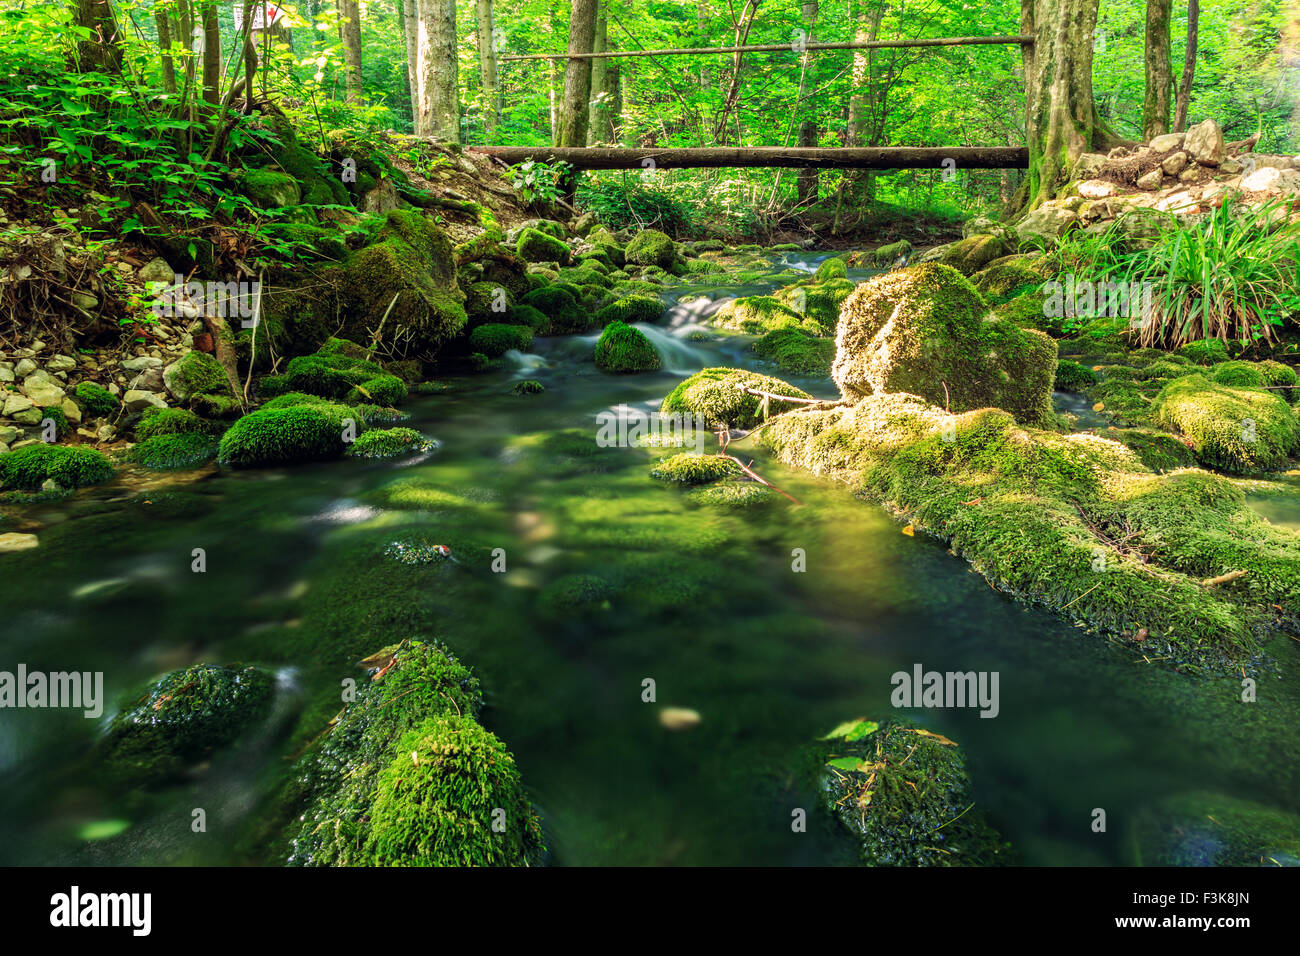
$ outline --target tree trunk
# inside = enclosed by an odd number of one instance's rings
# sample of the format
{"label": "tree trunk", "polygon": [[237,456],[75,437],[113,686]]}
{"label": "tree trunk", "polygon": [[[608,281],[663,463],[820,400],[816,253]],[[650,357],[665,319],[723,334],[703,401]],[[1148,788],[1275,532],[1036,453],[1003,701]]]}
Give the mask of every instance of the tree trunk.
{"label": "tree trunk", "polygon": [[499,126],[501,106],[498,84],[497,53],[495,46],[493,5],[491,0],[476,0],[476,34],[480,60],[481,100],[482,104],[485,142],[491,143],[495,141]]}
{"label": "tree trunk", "polygon": [[[587,145],[595,145],[612,142],[609,132],[608,112],[610,93],[608,87],[610,76],[610,66],[617,61],[603,59],[592,60],[591,83],[591,101],[588,122]],[[602,52],[608,50],[607,0],[600,0],[593,43],[593,52]]]}
{"label": "tree trunk", "polygon": [[1022,46],[1026,91],[1026,135],[1029,152],[1028,174],[1025,181],[1025,207],[1032,208],[1053,197],[1058,187],[1065,182],[1074,161],[1083,151],[1107,151],[1124,142],[1100,121],[1094,101],[1092,82],[1093,47],[1099,0],[1021,0],[1022,34],[1035,36],[1036,44]]}
{"label": "tree trunk", "polygon": [[[732,63],[727,91],[714,128],[714,139],[720,145],[726,145],[730,116],[738,101],[741,81],[741,71],[744,53],[738,50],[732,53]],[[759,0],[746,0],[746,4],[739,18],[735,23],[734,46],[739,47],[745,45],[752,27]]]}
{"label": "tree trunk", "polygon": [[[875,107],[875,51],[871,49],[854,51],[851,72],[851,90],[846,128],[846,145],[852,147],[879,145],[880,137],[875,129],[883,119],[877,115]],[[860,42],[876,42],[885,8],[884,0],[870,0],[869,6],[863,10],[858,20],[854,39]],[[851,200],[856,202],[874,197],[874,174],[869,171],[853,171],[846,178]]]}
{"label": "tree trunk", "polygon": [[418,66],[418,16],[416,0],[400,0],[399,8],[403,22],[403,33],[405,42],[406,64],[413,132],[417,135],[427,135],[427,130],[422,128],[418,109],[419,93]]}
{"label": "tree trunk", "polygon": [[73,9],[74,23],[93,32],[92,36],[77,40],[77,54],[80,73],[97,72],[120,75],[122,66],[122,56],[119,31],[110,0],[76,0]]}
{"label": "tree trunk", "polygon": [[214,106],[220,102],[222,62],[221,57],[221,42],[217,12],[216,0],[197,0],[200,7],[200,19],[203,32],[202,74],[203,92],[203,99]]}
{"label": "tree trunk", "polygon": [[[563,100],[560,111],[557,145],[579,147],[586,145],[591,89],[592,60],[569,58],[566,65]],[[593,51],[596,27],[597,0],[571,0],[568,47],[568,53],[588,53]]]}
{"label": "tree trunk", "polygon": [[167,93],[172,94],[177,93],[176,77],[173,57],[170,52],[172,40],[170,23],[166,4],[159,2],[154,9],[155,22],[158,36],[158,43],[161,53],[160,57],[164,88]]}
{"label": "tree trunk", "polygon": [[[797,199],[799,205],[804,206],[814,203],[817,199],[819,182],[818,173],[816,167],[805,167],[800,169],[796,179]],[[801,122],[798,139],[798,146],[805,148],[815,147],[817,138],[817,124],[809,119]]]}
{"label": "tree trunk", "polygon": [[470,146],[469,151],[496,157],[511,165],[531,159],[543,162],[565,161],[577,169],[638,169],[649,158],[659,169],[682,168],[738,168],[893,169],[939,169],[944,158],[953,158],[960,168],[1026,168],[1030,153],[1023,147],[950,147],[802,148],[788,147],[644,148],[584,148],[504,146]]}
{"label": "tree trunk", "polygon": [[455,19],[455,0],[418,0],[419,19],[418,38],[418,70],[419,84],[418,111],[425,124],[423,134],[441,142],[460,143],[457,57]]}
{"label": "tree trunk", "polygon": [[1187,118],[1193,82],[1198,43],[1199,0],[1188,0],[1188,16],[1184,65],[1176,98],[1174,132],[1185,132],[1187,127]]}
{"label": "tree trunk", "polygon": [[1169,131],[1170,99],[1172,84],[1172,74],[1170,48],[1170,34],[1171,0],[1148,0],[1146,15],[1145,50],[1145,91],[1143,117],[1144,138],[1148,141],[1155,136],[1162,135]]}
{"label": "tree trunk", "polygon": [[359,105],[363,100],[363,85],[361,69],[361,37],[359,0],[336,0],[339,17],[339,32],[343,48],[346,92],[348,101]]}

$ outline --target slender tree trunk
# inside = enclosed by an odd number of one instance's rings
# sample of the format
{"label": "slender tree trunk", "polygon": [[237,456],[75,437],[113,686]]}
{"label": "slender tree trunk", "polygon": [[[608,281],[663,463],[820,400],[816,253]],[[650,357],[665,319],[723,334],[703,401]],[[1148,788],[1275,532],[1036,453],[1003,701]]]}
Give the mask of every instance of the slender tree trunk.
{"label": "slender tree trunk", "polygon": [[418,107],[419,95],[418,62],[418,16],[416,0],[400,0],[399,8],[402,18],[403,33],[405,40],[406,64],[413,132],[417,135],[426,135],[428,131],[422,128]]}
{"label": "slender tree trunk", "polygon": [[203,98],[206,102],[215,105],[221,101],[221,44],[216,0],[197,0],[199,7],[200,21],[203,33],[202,74]]}
{"label": "slender tree trunk", "polygon": [[561,94],[561,87],[563,80],[562,68],[559,61],[551,61],[549,69],[548,97],[549,101],[549,115],[552,145],[559,145],[558,141],[560,121],[559,114]]}
{"label": "slender tree trunk", "polygon": [[495,47],[493,5],[491,0],[476,0],[476,33],[480,62],[481,97],[484,122],[485,142],[495,143],[499,126],[501,105],[498,83],[497,51]]}
{"label": "slender tree trunk", "polygon": [[111,74],[121,74],[122,58],[119,30],[110,0],[76,0],[73,9],[74,23],[93,32],[92,36],[77,40],[77,53],[80,72],[99,72]]}
{"label": "slender tree trunk", "polygon": [[[728,86],[714,129],[714,140],[720,145],[726,145],[730,117],[738,101],[741,81],[741,74],[744,53],[734,52],[732,62]],[[760,0],[746,0],[746,4],[739,18],[735,23],[733,46],[738,47],[745,45],[752,27],[755,14]]]}
{"label": "slender tree trunk", "polygon": [[[881,138],[871,130],[877,119],[875,104],[875,70],[874,49],[861,49],[854,52],[851,71],[851,94],[849,98],[846,138],[846,145],[852,147],[881,145],[877,140]],[[885,7],[883,0],[870,0],[858,19],[854,39],[858,42],[875,42],[878,38]],[[874,172],[867,170],[854,170],[846,176],[852,199],[857,200],[874,198]]]}
{"label": "slender tree trunk", "polygon": [[158,38],[158,44],[161,52],[160,57],[164,88],[167,93],[174,95],[177,91],[174,61],[170,51],[172,42],[171,29],[167,4],[160,2],[154,7],[154,15]]}
{"label": "slender tree trunk", "polygon": [[[557,144],[561,146],[586,146],[591,93],[591,59],[571,59],[567,61]],[[569,53],[590,53],[593,49],[596,27],[597,0],[571,0],[568,48]]]}
{"label": "slender tree trunk", "polygon": [[361,33],[359,0],[336,0],[339,17],[339,32],[343,48],[346,92],[348,101],[359,105],[363,100],[363,84],[361,68]]}
{"label": "slender tree trunk", "polygon": [[1187,128],[1187,117],[1193,83],[1198,43],[1199,0],[1188,0],[1188,15],[1184,64],[1176,99],[1174,127],[1174,132],[1184,132]]}
{"label": "slender tree trunk", "polygon": [[1022,47],[1026,89],[1026,136],[1030,153],[1022,207],[1032,208],[1053,197],[1058,187],[1063,184],[1076,157],[1089,150],[1105,151],[1124,142],[1102,123],[1096,109],[1092,84],[1093,47],[1099,0],[1021,0],[1022,33],[1035,36],[1035,45]]}
{"label": "slender tree trunk", "polygon": [[1148,0],[1146,14],[1145,51],[1145,91],[1143,117],[1144,138],[1148,139],[1169,132],[1170,98],[1172,83],[1172,73],[1170,47],[1170,34],[1171,0]]}
{"label": "slender tree trunk", "polygon": [[444,142],[457,143],[461,142],[459,125],[458,72],[454,0],[418,0],[419,18],[418,42],[419,112],[426,120],[425,135]]}
{"label": "slender tree trunk", "polygon": [[[606,59],[593,59],[592,64],[591,89],[591,102],[588,122],[587,145],[595,145],[611,142],[608,119],[610,66],[614,61]],[[593,44],[593,52],[603,52],[608,50],[608,29],[607,0],[600,0]]]}

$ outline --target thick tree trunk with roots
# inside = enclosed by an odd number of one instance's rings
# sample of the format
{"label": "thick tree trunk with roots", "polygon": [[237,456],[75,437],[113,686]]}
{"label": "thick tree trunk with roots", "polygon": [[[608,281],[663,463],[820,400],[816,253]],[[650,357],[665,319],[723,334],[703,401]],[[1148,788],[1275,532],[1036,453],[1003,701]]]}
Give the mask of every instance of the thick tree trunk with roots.
{"label": "thick tree trunk with roots", "polygon": [[92,35],[77,41],[77,54],[80,73],[99,72],[118,75],[121,71],[122,63],[119,30],[110,0],[76,0],[73,6],[74,24],[92,31]]}
{"label": "thick tree trunk with roots", "polygon": [[1170,48],[1170,21],[1172,0],[1148,0],[1146,16],[1145,47],[1145,91],[1143,117],[1143,137],[1148,140],[1169,131],[1170,102],[1173,81]]}
{"label": "thick tree trunk with roots", "polygon": [[419,85],[417,111],[424,122],[425,134],[441,142],[460,143],[457,56],[455,18],[455,0],[418,0],[419,21],[418,28],[418,69]]}
{"label": "thick tree trunk with roots", "polygon": [[480,61],[480,79],[485,141],[490,143],[495,141],[499,125],[501,105],[498,81],[497,53],[494,32],[494,18],[492,0],[476,0],[476,35]]}
{"label": "thick tree trunk with roots", "polygon": [[[565,70],[563,101],[560,108],[559,124],[556,146],[586,147],[591,91],[591,58],[579,59],[569,58]],[[568,47],[568,53],[589,53],[593,51],[596,30],[597,0],[571,0]]]}
{"label": "thick tree trunk with roots", "polygon": [[1021,0],[1022,34],[1035,36],[1035,44],[1022,47],[1026,90],[1026,135],[1029,151],[1029,164],[1021,208],[1033,208],[1052,197],[1066,180],[1074,160],[1085,151],[1106,151],[1125,142],[1101,122],[1094,101],[1092,82],[1093,47],[1099,0]]}
{"label": "thick tree trunk with roots", "polygon": [[359,0],[337,0],[340,20],[339,25],[340,39],[343,47],[346,93],[348,101],[355,104],[361,104],[363,97],[363,85],[361,69],[361,37]]}

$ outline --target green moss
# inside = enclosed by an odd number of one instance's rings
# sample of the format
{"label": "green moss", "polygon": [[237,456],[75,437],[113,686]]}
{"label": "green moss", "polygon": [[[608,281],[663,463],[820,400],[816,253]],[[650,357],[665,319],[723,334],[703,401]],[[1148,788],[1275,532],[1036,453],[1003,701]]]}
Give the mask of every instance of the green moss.
{"label": "green moss", "polygon": [[209,427],[207,422],[191,411],[174,408],[152,408],[146,410],[136,427],[136,437],[139,442],[156,436],[167,435],[175,435],[207,431]]}
{"label": "green moss", "polygon": [[569,268],[560,271],[559,279],[583,288],[593,286],[600,290],[608,289],[613,282],[602,272],[597,269],[589,267]]}
{"label": "green moss", "polygon": [[539,394],[545,391],[545,386],[540,382],[536,380],[523,380],[514,384],[510,390],[517,395],[526,395]]}
{"label": "green moss", "polygon": [[[744,429],[753,427],[763,420],[761,397],[739,390],[741,385],[774,394],[805,398],[811,398],[806,392],[778,379],[743,370],[719,367],[705,369],[681,382],[661,403],[660,412],[664,414],[690,414],[701,418],[708,427],[719,425]],[[770,407],[774,414],[789,406],[773,399]]]}
{"label": "green moss", "polygon": [[1235,361],[1231,360],[1213,365],[1208,374],[1210,380],[1217,383],[1234,387],[1259,387],[1265,384],[1265,375],[1263,370],[1255,363],[1247,361]]}
{"label": "green moss", "polygon": [[384,373],[366,379],[356,385],[346,393],[345,398],[348,402],[359,402],[366,400],[371,403],[383,406],[394,405],[408,397],[407,385],[395,375]]}
{"label": "green moss", "polygon": [[838,257],[830,257],[823,261],[819,266],[814,275],[814,281],[821,282],[831,279],[847,279],[847,267],[845,261]]}
{"label": "green moss", "polygon": [[[237,467],[263,467],[339,457],[346,449],[344,434],[347,422],[355,420],[355,412],[343,405],[301,405],[287,408],[255,411],[239,419],[221,438],[218,458],[222,464]],[[362,426],[356,425],[356,430],[361,432]]]}
{"label": "green moss", "polygon": [[712,317],[713,323],[723,328],[760,335],[780,328],[801,327],[804,316],[784,304],[774,296],[761,295],[737,298],[723,304]]}
{"label": "green moss", "polygon": [[528,228],[523,230],[517,240],[516,249],[520,258],[527,262],[536,263],[558,262],[563,265],[570,261],[571,253],[566,243],[561,239],[547,234],[537,229]]}
{"label": "green moss", "polygon": [[913,394],[958,411],[987,407],[1004,408],[1025,424],[1046,424],[1055,419],[1050,400],[1057,361],[1056,342],[1037,330],[1022,329],[1000,317],[990,316],[987,304],[968,280],[946,265],[926,264],[879,275],[861,284],[845,302],[837,335],[837,356],[831,375],[847,399],[880,392]]}
{"label": "green moss", "polygon": [[1055,377],[1055,388],[1060,391],[1071,392],[1082,392],[1098,381],[1097,374],[1089,367],[1070,360],[1060,360],[1057,364],[1057,369]]}
{"label": "green moss", "polygon": [[48,427],[46,423],[52,423],[54,427],[54,435],[58,440],[66,437],[72,432],[72,426],[62,409],[56,406],[50,406],[40,409],[42,428]]}
{"label": "green moss", "polygon": [[753,346],[754,351],[761,356],[772,361],[784,372],[795,375],[818,376],[829,376],[836,352],[834,339],[822,336],[814,336],[799,328],[779,328],[765,334]]}
{"label": "green moss", "polygon": [[1203,365],[1211,365],[1228,361],[1227,345],[1223,341],[1216,339],[1200,340],[1186,343],[1177,349],[1177,354],[1187,358],[1196,364]]}
{"label": "green moss", "polygon": [[206,431],[183,433],[161,433],[145,439],[133,446],[129,453],[130,460],[150,469],[175,470],[195,468],[213,459],[218,452],[219,439]]}
{"label": "green moss", "polygon": [[670,270],[677,262],[677,250],[672,240],[665,233],[652,229],[647,229],[642,231],[625,247],[625,258],[628,263],[643,266],[656,266],[664,270]]}
{"label": "green moss", "polygon": [[966,275],[974,274],[994,260],[1014,251],[1001,236],[982,234],[972,236],[953,243],[946,248],[938,261],[944,265],[949,266]]}
{"label": "green moss", "polygon": [[818,785],[825,807],[854,838],[861,863],[871,866],[987,866],[1014,863],[1010,850],[979,809],[960,749],[947,738],[891,720],[852,742],[844,738],[817,745],[816,754],[823,762]]}
{"label": "green moss", "polygon": [[651,477],[663,481],[689,485],[704,484],[740,476],[740,468],[729,458],[718,455],[679,454],[661,460],[650,472]]}
{"label": "green moss", "polygon": [[1040,289],[1044,281],[1038,272],[1019,262],[1012,262],[1004,264],[993,264],[983,269],[972,278],[972,283],[991,304],[1001,304],[1027,292]]}
{"label": "green moss", "polygon": [[556,283],[543,288],[531,291],[523,297],[522,303],[533,307],[545,314],[550,322],[550,333],[555,334],[567,334],[584,331],[591,323],[591,318],[581,307],[579,297],[574,295],[571,291]]}
{"label": "green moss", "polygon": [[609,601],[615,590],[602,576],[578,573],[566,575],[546,586],[539,597],[539,610],[551,617],[569,616],[575,613],[598,612],[609,609]]}
{"label": "green moss", "polygon": [[1152,411],[1157,422],[1176,430],[1187,438],[1200,462],[1228,472],[1244,474],[1255,474],[1284,468],[1290,455],[1300,449],[1300,422],[1289,405],[1275,393],[1247,388],[1235,388],[1215,383],[1199,373],[1175,379],[1165,384],[1153,402]]}
{"label": "green moss", "polygon": [[772,504],[777,498],[768,488],[755,482],[724,481],[688,492],[687,498],[697,505],[728,510],[740,510]]}
{"label": "green moss", "polygon": [[615,322],[625,323],[630,325],[639,322],[654,323],[663,313],[665,308],[663,302],[656,297],[650,296],[634,295],[623,297],[599,310],[595,316],[596,324],[602,326]]}
{"label": "green moss", "polygon": [[83,381],[76,386],[73,393],[75,400],[85,414],[92,417],[103,417],[114,413],[120,405],[120,400],[105,388],[93,382]]}
{"label": "green moss", "polygon": [[231,390],[229,379],[219,362],[209,353],[193,350],[184,355],[165,374],[169,389],[184,401],[198,394],[228,394]]}
{"label": "green moss", "polygon": [[468,717],[452,715],[428,718],[400,741],[394,758],[378,776],[367,839],[362,852],[364,863],[385,866],[525,866],[539,862],[544,849],[540,824],[527,799],[513,759],[500,740]]}
{"label": "green moss", "polygon": [[662,364],[660,356],[643,332],[620,321],[612,321],[604,329],[595,347],[594,358],[597,367],[607,372],[622,373],[635,373],[659,370]]}
{"label": "green moss", "polygon": [[910,255],[913,250],[912,244],[905,238],[898,241],[880,246],[869,254],[870,261],[878,265],[887,265],[893,263],[901,257]]}
{"label": "green moss", "polygon": [[107,457],[97,450],[78,446],[66,446],[41,443],[22,447],[0,455],[0,487],[32,491],[39,489],[48,478],[62,488],[73,489],[107,482],[114,477],[114,469]]}
{"label": "green moss", "polygon": [[264,209],[282,208],[297,205],[301,198],[301,191],[297,181],[289,174],[266,169],[250,169],[245,172],[240,183],[242,190],[255,204]]}
{"label": "green moss", "polygon": [[1196,460],[1193,451],[1179,438],[1166,432],[1145,428],[1124,428],[1107,432],[1108,436],[1122,443],[1136,454],[1145,466],[1157,472],[1164,472],[1194,465]]}
{"label": "green moss", "polygon": [[526,327],[536,334],[545,334],[550,327],[550,320],[542,311],[531,305],[521,304],[512,307],[506,314],[505,319],[507,324]]}
{"label": "green moss", "polygon": [[348,448],[347,455],[351,457],[364,458],[391,458],[406,455],[425,453],[435,447],[435,443],[431,441],[414,429],[401,427],[395,428],[370,430],[359,436]]}
{"label": "green moss", "polygon": [[494,324],[487,324],[475,328],[469,338],[469,348],[473,351],[495,358],[512,349],[526,352],[532,345],[533,332],[528,328],[520,325]]}
{"label": "green moss", "polygon": [[211,755],[216,749],[229,745],[268,713],[275,686],[274,675],[253,667],[198,664],[169,674],[151,685],[115,717],[98,752],[112,778],[143,782],[154,782],[177,775],[188,766]]}
{"label": "green moss", "polygon": [[1133,866],[1194,867],[1293,866],[1300,861],[1300,814],[1224,794],[1193,792],[1170,797],[1138,813],[1127,839],[1134,850]]}

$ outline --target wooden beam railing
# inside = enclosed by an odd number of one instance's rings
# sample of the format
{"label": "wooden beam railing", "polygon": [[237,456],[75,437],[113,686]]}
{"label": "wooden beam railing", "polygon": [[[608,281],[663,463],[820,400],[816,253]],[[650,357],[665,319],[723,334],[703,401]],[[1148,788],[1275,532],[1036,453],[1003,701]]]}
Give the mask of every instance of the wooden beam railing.
{"label": "wooden beam railing", "polygon": [[493,156],[509,166],[530,160],[546,162],[564,161],[577,170],[765,167],[837,169],[919,169],[923,168],[984,169],[1028,168],[1028,149],[1023,147],[875,147],[868,148],[754,147],[666,148],[662,149],[583,147],[469,146],[466,151]]}

